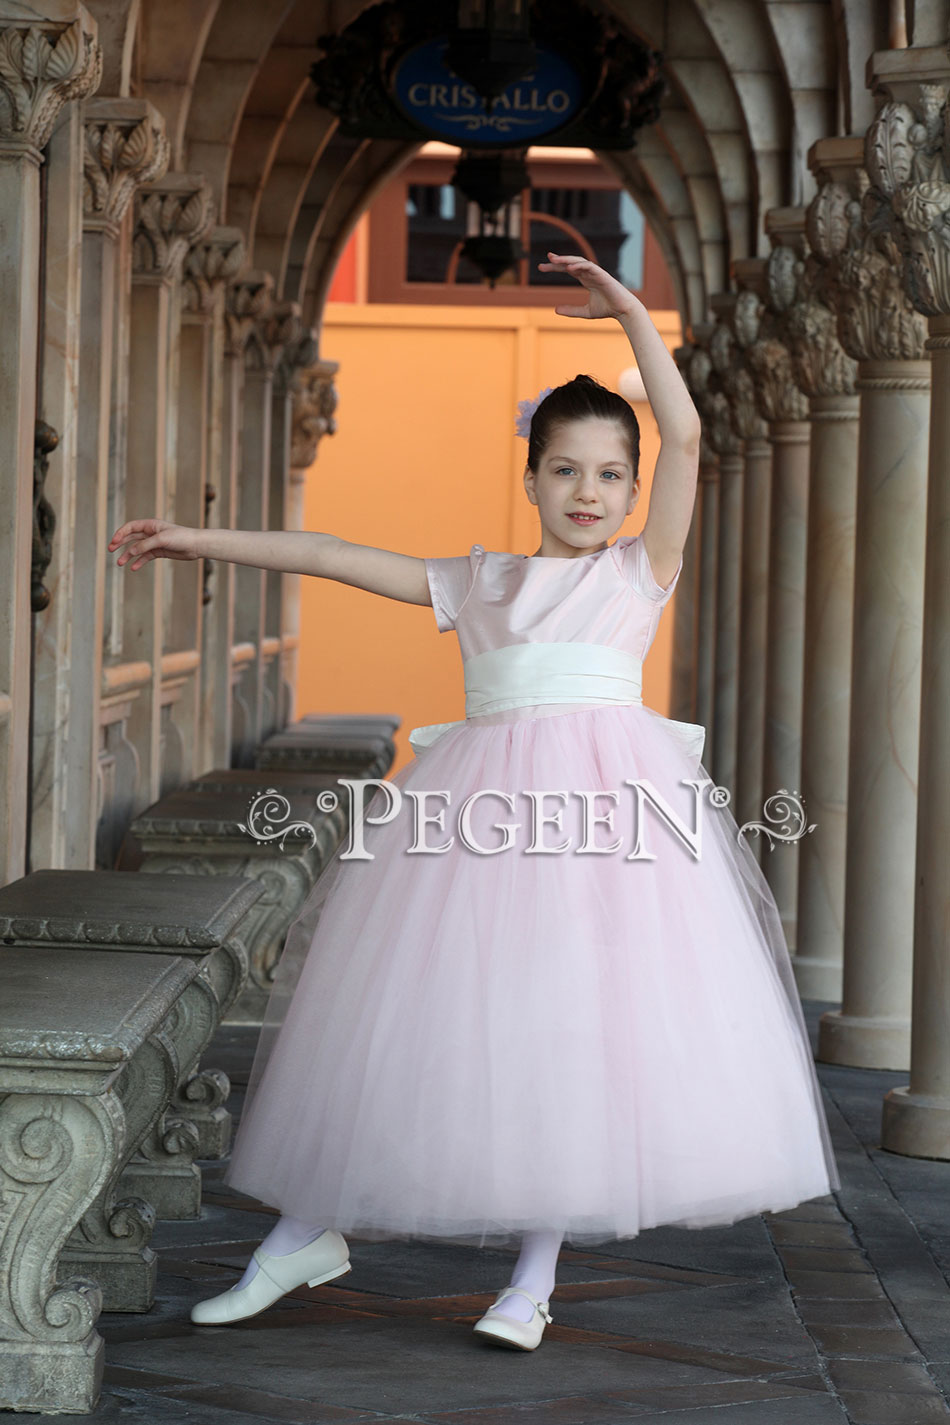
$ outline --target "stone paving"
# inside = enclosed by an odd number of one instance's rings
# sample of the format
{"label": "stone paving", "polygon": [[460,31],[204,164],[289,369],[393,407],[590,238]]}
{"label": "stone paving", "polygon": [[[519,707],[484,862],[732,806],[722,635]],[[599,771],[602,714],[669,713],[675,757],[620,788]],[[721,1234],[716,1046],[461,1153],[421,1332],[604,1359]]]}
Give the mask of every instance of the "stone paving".
{"label": "stone paving", "polygon": [[[156,1308],[146,1316],[103,1315],[98,1326],[106,1340],[106,1380],[100,1407],[90,1420],[145,1425],[181,1422],[250,1425],[255,1421],[348,1425],[371,1421],[438,1422],[442,1425],[607,1425],[658,1420],[677,1425],[921,1425],[950,1420],[950,1163],[904,1158],[879,1148],[881,1095],[907,1074],[818,1066],[842,1178],[841,1193],[720,1229],[653,1228],[631,1241],[561,1252],[550,1326],[532,1354],[500,1349],[473,1337],[471,1327],[511,1275],[512,1251],[349,1239],[353,1270],[337,1283],[298,1291],[255,1319],[230,1327],[195,1327],[187,1320],[190,1303],[236,1280],[250,1252],[274,1221],[272,1212],[220,1185],[221,1164],[207,1163],[201,1221],[159,1224],[154,1243],[161,1257]],[[237,1112],[254,1044],[254,1030],[223,1029],[208,1059],[231,1072]],[[805,1004],[813,1038],[823,1003]]]}

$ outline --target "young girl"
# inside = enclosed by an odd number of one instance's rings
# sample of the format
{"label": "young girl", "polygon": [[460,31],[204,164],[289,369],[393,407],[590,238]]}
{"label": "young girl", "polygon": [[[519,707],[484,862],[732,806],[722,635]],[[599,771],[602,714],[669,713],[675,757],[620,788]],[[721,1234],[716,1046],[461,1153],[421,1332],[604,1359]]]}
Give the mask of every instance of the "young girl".
{"label": "young girl", "polygon": [[300,1285],[327,1282],[351,1269],[344,1230],[372,1240],[393,1236],[521,1246],[513,1276],[474,1329],[488,1341],[531,1351],[542,1340],[560,1246],[631,1237],[659,1223],[697,1228],[788,1208],[840,1186],[810,1047],[776,907],[760,868],[701,766],[704,729],[662,717],[641,703],[641,667],[678,578],[694,503],[701,426],[674,362],[638,299],[592,261],[550,254],[542,270],[570,273],[587,289],[585,306],[555,308],[563,316],[617,319],[629,336],[662,439],[643,533],[614,538],[641,495],[637,419],[625,400],[583,375],[546,394],[520,428],[529,438],[523,486],[539,513],[540,545],[529,557],[472,547],[466,556],[420,559],[319,533],[188,530],[153,519],[128,522],[111,539],[134,571],[156,556],[213,558],[331,578],[409,603],[431,604],[439,631],[456,630],[465,664],[466,719],[412,730],[416,759],[373,790],[361,824],[362,853],[333,855],[289,931],[226,1180],[283,1213],[235,1287],[192,1308],[196,1323],[242,1321]]}

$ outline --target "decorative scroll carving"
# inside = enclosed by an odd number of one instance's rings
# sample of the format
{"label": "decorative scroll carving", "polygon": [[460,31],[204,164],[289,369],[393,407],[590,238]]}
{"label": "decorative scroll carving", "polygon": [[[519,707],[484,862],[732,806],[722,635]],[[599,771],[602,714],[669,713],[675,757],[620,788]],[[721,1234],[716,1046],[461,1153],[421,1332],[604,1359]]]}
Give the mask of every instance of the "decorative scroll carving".
{"label": "decorative scroll carving", "polygon": [[39,152],[47,143],[62,105],[95,91],[101,79],[102,57],[93,20],[84,10],[68,25],[19,26],[4,22],[0,28],[0,142],[20,144]]}
{"label": "decorative scroll carving", "polygon": [[853,395],[857,364],[844,350],[838,338],[837,316],[821,298],[827,287],[823,266],[809,250],[807,239],[802,233],[799,252],[785,245],[775,248],[767,260],[766,277],[771,309],[781,317],[781,335],[790,352],[795,381],[807,396]]}
{"label": "decorative scroll carving", "polygon": [[139,188],[136,195],[135,230],[133,245],[133,272],[137,278],[171,281],[178,276],[189,247],[207,235],[214,222],[214,205],[210,186],[199,176],[169,172],[159,181]]}
{"label": "decorative scroll carving", "polygon": [[721,320],[716,325],[707,344],[713,368],[712,387],[721,391],[728,403],[733,428],[740,440],[764,439],[768,431],[757,409],[753,379],[745,365],[744,353],[727,321]]}
{"label": "decorative scroll carving", "polygon": [[86,227],[116,232],[138,185],[157,181],[167,172],[170,150],[163,118],[148,101],[132,99],[99,99],[87,104],[84,114],[84,222]]}
{"label": "decorative scroll carving", "polygon": [[230,227],[215,227],[209,234],[189,248],[184,261],[182,293],[185,310],[193,314],[209,315],[213,309],[216,291],[221,285],[234,280],[245,262],[246,251],[243,233],[239,229]]}

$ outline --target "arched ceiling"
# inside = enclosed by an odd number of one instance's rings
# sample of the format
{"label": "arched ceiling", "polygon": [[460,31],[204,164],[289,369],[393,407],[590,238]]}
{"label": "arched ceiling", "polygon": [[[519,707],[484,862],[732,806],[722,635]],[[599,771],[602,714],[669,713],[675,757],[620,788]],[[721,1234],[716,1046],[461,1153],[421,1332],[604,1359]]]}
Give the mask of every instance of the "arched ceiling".
{"label": "arched ceiling", "polygon": [[[605,0],[605,6],[630,33],[662,53],[667,86],[658,123],[641,132],[634,150],[599,154],[638,202],[667,256],[686,326],[709,319],[711,295],[730,287],[730,263],[769,251],[764,216],[768,209],[806,204],[815,189],[806,154],[816,138],[864,130],[874,110],[863,80],[867,56],[889,44],[889,0]],[[248,265],[271,272],[280,298],[302,301],[309,324],[317,325],[332,271],[351,229],[376,192],[415,152],[414,144],[342,139],[333,116],[313,103],[309,74],[320,35],[344,29],[367,5],[367,0],[157,0],[87,0],[107,49],[101,94],[136,94],[149,98],[164,115],[177,169],[204,175],[214,192],[219,222],[241,227],[247,237]]]}

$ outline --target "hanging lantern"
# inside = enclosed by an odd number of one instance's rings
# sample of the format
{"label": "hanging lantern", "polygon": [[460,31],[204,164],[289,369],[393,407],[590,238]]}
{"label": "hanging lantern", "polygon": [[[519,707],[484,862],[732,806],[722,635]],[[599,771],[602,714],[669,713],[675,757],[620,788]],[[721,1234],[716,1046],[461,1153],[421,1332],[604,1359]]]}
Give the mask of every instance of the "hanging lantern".
{"label": "hanging lantern", "polygon": [[459,0],[457,25],[450,31],[445,64],[461,80],[471,85],[485,101],[486,109],[490,112],[494,103],[512,83],[531,73],[537,61],[537,52],[531,36],[528,0]]}
{"label": "hanging lantern", "polygon": [[525,158],[526,149],[512,153],[462,153],[452,183],[467,200],[466,239],[460,254],[478,267],[493,289],[498,278],[513,267],[526,255],[521,244],[522,210],[523,192],[531,186]]}

